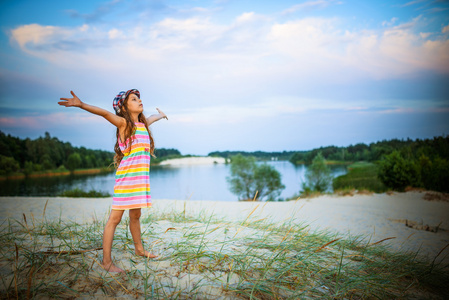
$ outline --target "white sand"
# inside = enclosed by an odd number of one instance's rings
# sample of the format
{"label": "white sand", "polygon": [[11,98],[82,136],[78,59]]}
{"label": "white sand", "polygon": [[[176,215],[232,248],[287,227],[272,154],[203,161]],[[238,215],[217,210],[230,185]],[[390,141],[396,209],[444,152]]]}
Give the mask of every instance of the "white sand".
{"label": "white sand", "polygon": [[[229,221],[242,221],[257,207],[249,220],[254,220],[266,218],[273,222],[280,223],[289,221],[308,224],[311,230],[327,229],[342,235],[363,235],[367,241],[374,242],[391,237],[395,238],[381,243],[389,245],[395,250],[410,251],[420,250],[420,254],[432,259],[449,243],[449,202],[430,202],[422,199],[425,193],[413,192],[406,193],[359,195],[345,197],[329,195],[311,199],[301,199],[297,201],[283,202],[234,202],[212,201],[191,201],[154,199],[152,210],[171,212],[183,212],[185,203],[187,215],[197,215],[201,212],[208,214],[213,214],[218,218],[224,218]],[[48,200],[45,216],[48,219],[68,219],[80,222],[89,221],[93,218],[101,219],[107,217],[112,202],[111,198],[94,199],[89,198],[9,197],[0,197],[0,222],[7,218],[23,219],[24,213],[29,221],[33,217],[37,220],[41,220],[46,201]],[[440,225],[440,229],[437,233],[410,228],[399,222],[395,221],[406,219],[432,226]],[[449,261],[449,247],[439,256],[439,260],[445,257],[444,261]],[[143,214],[150,212],[144,209]]]}
{"label": "white sand", "polygon": [[[240,226],[243,220],[253,221],[265,218],[269,221],[280,224],[287,222],[308,224],[309,232],[325,229],[334,231],[337,236],[362,235],[368,244],[387,238],[396,237],[381,243],[391,246],[393,250],[414,251],[420,250],[420,255],[432,260],[449,242],[449,231],[441,230],[437,233],[409,228],[395,220],[406,219],[434,226],[439,224],[442,229],[449,229],[449,202],[431,202],[423,200],[424,193],[409,192],[407,193],[360,195],[351,197],[329,196],[286,202],[229,202],[209,201],[153,200],[153,208],[142,210],[143,215],[153,212],[157,215],[185,212],[186,216],[202,216],[202,221],[175,222],[173,218],[160,218],[153,222],[142,223],[142,239],[147,250],[157,255],[157,259],[146,261],[135,256],[126,222],[121,222],[117,227],[112,255],[114,262],[129,273],[125,275],[109,274],[99,266],[102,256],[102,250],[92,250],[82,255],[72,255],[69,259],[57,256],[48,257],[55,264],[46,268],[42,274],[36,274],[33,284],[39,284],[40,280],[44,282],[57,280],[57,273],[69,274],[74,265],[82,262],[90,267],[88,275],[75,278],[71,289],[79,292],[82,299],[120,299],[127,300],[144,298],[144,281],[149,280],[158,290],[158,295],[183,295],[180,299],[188,298],[229,300],[236,299],[236,294],[228,293],[225,286],[238,286],[243,278],[236,272],[231,272],[233,260],[224,259],[237,255],[247,255],[249,244],[245,242],[249,239],[263,240],[267,235],[276,239],[269,227],[259,228]],[[23,224],[24,213],[29,226],[42,220],[46,201],[45,219],[84,222],[89,229],[93,219],[107,220],[112,198],[94,199],[34,197],[0,197],[0,224],[8,226],[7,218],[17,219]],[[55,251],[74,250],[67,247],[67,241],[48,234],[29,239],[27,232],[17,233],[16,241],[19,251],[18,264],[24,268],[19,277],[22,289],[26,288],[30,268],[22,254],[24,248],[36,251]],[[5,287],[14,286],[15,272],[11,265],[15,251],[11,248],[7,253],[11,259],[0,261],[0,273]],[[180,262],[178,245],[206,251],[208,255]],[[263,267],[263,257],[271,258],[273,254],[270,249],[254,247],[249,251],[258,258],[252,257],[252,268]],[[99,283],[104,279],[121,283],[105,294]],[[102,227],[90,231],[96,238],[92,248],[100,246]],[[435,261],[449,263],[449,247]],[[419,290],[416,299],[430,299],[429,292]],[[207,219],[211,214],[224,222],[208,224]],[[328,259],[331,252],[336,250],[329,247],[326,254]],[[336,264],[340,256],[338,249]],[[315,284],[311,278],[311,287]],[[321,291],[326,295],[327,289]]]}
{"label": "white sand", "polygon": [[220,157],[185,157],[187,158],[172,159],[163,161],[158,165],[190,165],[209,164],[220,163],[224,163],[226,162],[224,158]]}

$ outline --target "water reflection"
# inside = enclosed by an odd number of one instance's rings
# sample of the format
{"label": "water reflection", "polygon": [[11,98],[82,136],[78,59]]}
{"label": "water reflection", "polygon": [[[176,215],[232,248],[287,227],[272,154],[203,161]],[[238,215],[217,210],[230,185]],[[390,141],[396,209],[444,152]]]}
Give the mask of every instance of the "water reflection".
{"label": "water reflection", "polygon": [[[166,166],[151,166],[151,185],[152,197],[156,199],[176,199],[237,201],[237,197],[229,191],[226,179],[229,174],[230,165],[220,164],[212,165],[198,165],[174,167]],[[6,180],[0,181],[0,196],[56,196],[64,191],[79,188],[88,191],[92,189],[113,194],[113,188],[115,180],[114,172],[105,174],[79,175],[32,178],[27,178],[19,180]],[[281,194],[280,198],[288,198],[300,191],[304,180],[307,167],[303,165],[295,166],[286,161],[267,162],[277,169],[282,175],[282,182],[286,187]],[[331,166],[333,177],[347,173],[345,166]]]}

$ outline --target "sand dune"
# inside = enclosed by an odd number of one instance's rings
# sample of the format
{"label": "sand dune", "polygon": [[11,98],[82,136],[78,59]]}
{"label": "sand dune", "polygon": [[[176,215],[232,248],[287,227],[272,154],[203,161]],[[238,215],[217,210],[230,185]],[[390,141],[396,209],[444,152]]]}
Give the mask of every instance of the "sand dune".
{"label": "sand dune", "polygon": [[[449,202],[430,202],[423,199],[425,193],[409,192],[405,193],[361,195],[345,197],[330,195],[287,202],[244,202],[190,201],[154,199],[152,208],[142,210],[142,239],[146,248],[159,257],[148,261],[134,255],[132,242],[125,219],[117,227],[112,254],[117,265],[127,271],[126,275],[109,274],[98,265],[102,255],[101,246],[103,223],[107,218],[112,199],[29,197],[0,197],[0,218],[2,236],[6,238],[0,268],[4,284],[13,288],[16,281],[22,290],[45,283],[48,287],[61,289],[58,295],[87,299],[110,296],[120,299],[144,299],[151,290],[158,298],[201,299],[247,299],[232,291],[244,289],[248,279],[244,272],[254,273],[253,283],[264,284],[258,278],[259,270],[266,268],[266,263],[272,261],[269,269],[288,270],[301,253],[314,253],[307,258],[308,268],[299,266],[296,272],[304,272],[300,277],[290,276],[288,280],[302,279],[305,298],[319,298],[329,294],[329,287],[307,275],[308,269],[314,265],[328,273],[341,262],[341,248],[336,244],[324,248],[312,244],[298,244],[301,239],[314,241],[312,235],[323,230],[334,232],[336,238],[360,235],[364,246],[381,241],[393,251],[417,251],[421,258],[431,261],[438,255],[437,262],[449,263],[449,248],[443,249],[449,242]],[[354,272],[362,279],[366,274],[356,258],[370,255],[343,248],[345,255],[344,272]],[[36,259],[45,269],[36,273],[30,283],[31,263],[26,260]],[[276,290],[276,295],[287,298],[302,291],[285,289]],[[432,291],[407,289],[418,298],[430,298]],[[281,243],[288,243],[299,248],[275,253]],[[63,255],[59,254],[82,249],[92,249],[77,255]],[[39,260],[43,253],[53,253],[45,263]],[[12,242],[8,237],[14,226],[17,231]],[[386,260],[373,255],[368,260]],[[14,296],[14,289],[10,288],[7,295]],[[251,261],[247,270],[244,264],[247,259]],[[327,265],[324,269],[318,265],[324,261]],[[0,287],[0,293],[5,294],[5,287]],[[39,295],[48,295],[42,288]],[[281,226],[291,230],[278,231]],[[47,225],[38,227],[43,220]],[[437,232],[425,230],[438,228]],[[70,289],[60,288],[70,285]],[[236,260],[241,260],[238,266]]]}
{"label": "sand dune", "polygon": [[[417,192],[406,192],[408,193],[381,194],[346,196],[325,195],[316,198],[285,202],[235,202],[213,201],[191,201],[160,199],[154,199],[152,209],[160,212],[164,211],[177,212],[183,211],[185,206],[187,212],[193,215],[202,212],[232,221],[237,221],[243,219],[254,209],[253,217],[260,218],[267,218],[274,222],[281,222],[291,220],[295,222],[305,223],[315,230],[327,229],[341,234],[362,235],[373,241],[392,237],[396,237],[384,243],[391,245],[395,249],[415,251],[419,249],[422,254],[432,258],[445,246],[449,243],[449,202],[431,202],[423,199],[425,193]],[[29,216],[31,212],[36,219],[42,214],[47,199],[46,218],[61,218],[83,222],[108,215],[112,198],[15,197],[0,197],[0,220],[7,218],[23,219],[23,214]],[[405,225],[405,220],[433,227],[439,226],[439,232],[433,232],[411,228]],[[149,211],[142,210],[143,215]]]}

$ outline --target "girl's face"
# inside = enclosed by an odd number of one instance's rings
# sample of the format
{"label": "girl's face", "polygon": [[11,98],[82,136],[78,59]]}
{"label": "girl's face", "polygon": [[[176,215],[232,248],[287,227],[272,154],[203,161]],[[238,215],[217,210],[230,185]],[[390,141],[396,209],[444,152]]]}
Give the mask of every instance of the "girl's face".
{"label": "girl's face", "polygon": [[141,101],[136,94],[132,94],[130,95],[129,95],[127,103],[127,109],[129,113],[139,113],[143,112],[143,105]]}

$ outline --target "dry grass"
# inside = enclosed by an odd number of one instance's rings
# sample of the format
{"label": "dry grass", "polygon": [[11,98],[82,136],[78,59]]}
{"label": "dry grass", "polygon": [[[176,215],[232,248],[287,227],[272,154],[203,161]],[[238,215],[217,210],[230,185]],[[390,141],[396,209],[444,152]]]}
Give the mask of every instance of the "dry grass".
{"label": "dry grass", "polygon": [[[281,224],[274,224],[265,219],[257,219],[256,207],[246,218],[237,222],[228,222],[202,212],[196,215],[188,215],[185,210],[181,212],[158,212],[154,210],[142,218],[142,239],[147,250],[160,255],[155,261],[134,256],[133,242],[128,229],[126,220],[118,226],[113,247],[113,253],[119,266],[127,270],[127,274],[119,275],[107,273],[100,267],[102,232],[106,217],[86,224],[60,220],[52,222],[40,217],[26,216],[21,220],[8,220],[1,224],[0,241],[0,297],[25,299],[32,298],[94,298],[105,296],[126,299],[345,299],[435,298],[442,299],[449,297],[446,288],[449,284],[448,266],[418,260],[416,253],[393,253],[383,246],[384,241],[371,241],[367,243],[362,237],[340,236],[323,231],[313,233],[308,226],[292,220]],[[442,249],[439,255],[445,255],[447,249]]]}
{"label": "dry grass", "polygon": [[426,192],[423,198],[425,200],[430,201],[434,201],[449,202],[449,195],[448,193],[444,193],[432,191],[428,191],[430,192]]}

